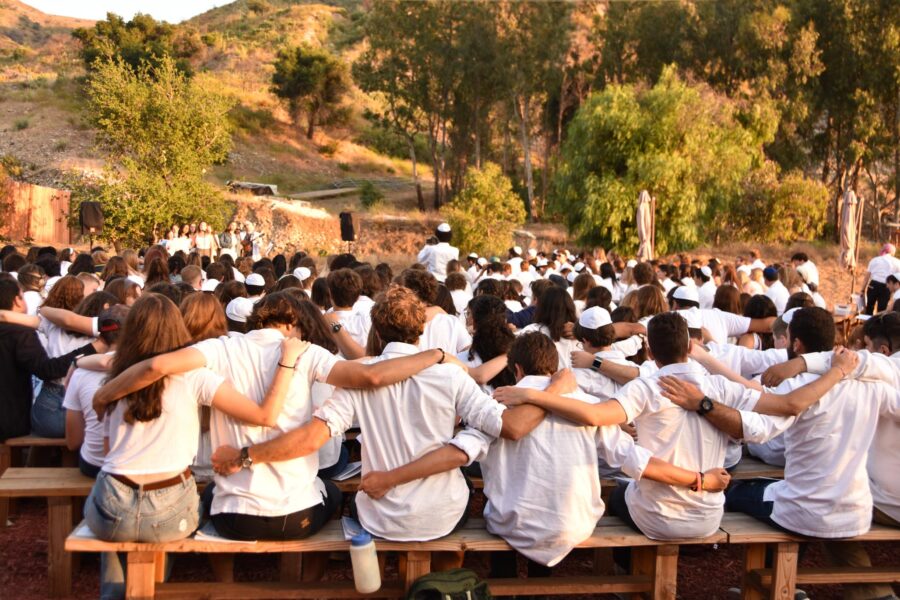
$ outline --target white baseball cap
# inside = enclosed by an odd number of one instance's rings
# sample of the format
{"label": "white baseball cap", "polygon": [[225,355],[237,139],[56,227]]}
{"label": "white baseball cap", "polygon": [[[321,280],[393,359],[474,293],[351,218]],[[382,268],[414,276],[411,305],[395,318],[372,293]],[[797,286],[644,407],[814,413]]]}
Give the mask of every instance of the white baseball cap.
{"label": "white baseball cap", "polygon": [[680,286],[675,289],[672,297],[676,299],[687,301],[695,302],[699,303],[699,298],[698,293],[695,287],[684,286]]}
{"label": "white baseball cap", "polygon": [[252,273],[245,278],[245,284],[249,286],[254,286],[265,287],[265,280],[261,274],[257,273]]}
{"label": "white baseball cap", "polygon": [[214,292],[216,288],[220,283],[218,279],[212,278],[203,282],[201,286],[201,292]]}
{"label": "white baseball cap", "polygon": [[255,305],[253,301],[248,298],[238,297],[230,301],[225,310],[226,316],[229,319],[233,321],[245,323],[247,319],[251,314]]}
{"label": "white baseball cap", "polygon": [[584,311],[579,319],[579,325],[587,329],[596,329],[603,327],[612,323],[609,312],[605,309],[599,306],[594,306]]}
{"label": "white baseball cap", "polygon": [[451,228],[449,224],[447,223],[442,223],[437,227],[437,231],[443,233],[447,233],[451,232]]}
{"label": "white baseball cap", "polygon": [[305,267],[299,267],[293,270],[293,275],[301,281],[304,281],[310,277],[312,273],[310,269]]}
{"label": "white baseball cap", "polygon": [[712,278],[712,272],[709,266],[703,266],[699,269],[701,273],[708,278]]}

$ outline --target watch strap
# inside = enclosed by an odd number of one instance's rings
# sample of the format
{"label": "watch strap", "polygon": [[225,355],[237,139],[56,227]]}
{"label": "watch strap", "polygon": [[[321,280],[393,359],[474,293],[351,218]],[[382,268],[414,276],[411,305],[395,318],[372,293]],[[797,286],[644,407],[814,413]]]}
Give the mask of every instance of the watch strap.
{"label": "watch strap", "polygon": [[595,370],[595,371],[599,371],[604,360],[600,357],[595,356],[592,362],[591,368]]}

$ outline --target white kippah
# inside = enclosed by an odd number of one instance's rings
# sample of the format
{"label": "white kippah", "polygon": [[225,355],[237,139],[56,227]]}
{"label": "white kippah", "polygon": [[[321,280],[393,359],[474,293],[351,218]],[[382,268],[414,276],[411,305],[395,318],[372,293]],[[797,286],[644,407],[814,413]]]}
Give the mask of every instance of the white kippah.
{"label": "white kippah", "polygon": [[681,286],[676,288],[673,294],[673,298],[686,301],[697,302],[699,303],[699,297],[696,288],[691,286]]}
{"label": "white kippah", "polygon": [[574,271],[570,271],[567,276],[566,278],[569,283],[574,283],[575,277],[576,279],[576,274]]}
{"label": "white kippah", "polygon": [[245,278],[245,284],[249,286],[265,286],[265,279],[258,273],[252,273]]}
{"label": "white kippah", "polygon": [[518,256],[521,256],[522,252],[522,248],[519,246],[514,246],[512,249],[514,254]]}
{"label": "white kippah", "polygon": [[892,277],[899,282],[900,282],[900,272],[895,272],[891,274],[890,277]]}
{"label": "white kippah", "polygon": [[626,264],[626,267],[630,268],[634,268],[638,264],[636,260],[632,259],[630,260],[628,260]]}
{"label": "white kippah", "polygon": [[534,248],[530,248],[527,252],[527,253],[529,257],[534,258],[537,256],[537,250]]}
{"label": "white kippah", "polygon": [[609,312],[605,309],[599,306],[594,306],[584,311],[579,319],[579,325],[587,329],[596,329],[603,327],[612,323]]}
{"label": "white kippah", "polygon": [[708,278],[712,278],[712,272],[709,266],[703,266],[699,269],[701,273]]}
{"label": "white kippah", "polygon": [[447,223],[442,223],[437,227],[437,231],[443,233],[447,233],[451,232],[451,228],[449,224]]}
{"label": "white kippah", "polygon": [[784,323],[789,325],[791,322],[795,314],[801,307],[795,307],[788,310],[781,315],[781,318]]}
{"label": "white kippah", "polygon": [[481,258],[478,258],[477,263],[479,266],[483,266],[487,265],[488,261],[483,257],[479,257]]}
{"label": "white kippah", "polygon": [[576,273],[581,273],[585,268],[585,264],[581,262],[576,262],[578,263],[575,263],[573,268]]}
{"label": "white kippah", "polygon": [[468,254],[468,258],[477,259],[478,259],[479,255],[477,253],[473,252],[472,252]]}
{"label": "white kippah", "polygon": [[220,281],[214,278],[210,278],[203,282],[201,286],[201,291],[206,292],[214,292],[216,288],[219,285]]}
{"label": "white kippah", "polygon": [[233,321],[244,323],[251,314],[254,306],[254,302],[248,298],[238,297],[231,300],[225,309],[226,317]]}
{"label": "white kippah", "polygon": [[312,274],[310,269],[305,267],[299,267],[293,270],[293,275],[302,282],[309,278]]}

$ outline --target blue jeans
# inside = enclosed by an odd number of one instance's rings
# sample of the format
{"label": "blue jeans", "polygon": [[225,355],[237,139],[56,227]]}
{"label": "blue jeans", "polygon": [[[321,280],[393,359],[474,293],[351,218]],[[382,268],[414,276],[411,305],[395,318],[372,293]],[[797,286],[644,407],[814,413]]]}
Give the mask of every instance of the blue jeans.
{"label": "blue jeans", "polygon": [[740,480],[734,481],[726,493],[726,510],[730,512],[742,512],[779,530],[789,531],[771,519],[773,508],[773,501],[763,501],[766,488],[776,481],[768,479],[753,479],[751,480]]}
{"label": "blue jeans", "polygon": [[33,435],[50,438],[65,438],[66,409],[61,406],[65,395],[65,388],[58,383],[45,381],[33,404],[31,412],[31,426]]}
{"label": "blue jeans", "polygon": [[349,453],[346,447],[342,444],[338,461],[334,465],[318,470],[318,477],[323,480],[329,480],[338,475],[345,469],[349,463]]}
{"label": "blue jeans", "polygon": [[[85,521],[96,537],[105,541],[166,542],[186,538],[196,530],[199,522],[199,498],[193,477],[186,478],[180,483],[163,489],[146,492],[141,489],[134,489],[114,478],[105,472],[101,472],[85,504]],[[117,556],[113,553],[104,553],[101,557],[101,599],[124,598],[125,586],[124,555]]]}

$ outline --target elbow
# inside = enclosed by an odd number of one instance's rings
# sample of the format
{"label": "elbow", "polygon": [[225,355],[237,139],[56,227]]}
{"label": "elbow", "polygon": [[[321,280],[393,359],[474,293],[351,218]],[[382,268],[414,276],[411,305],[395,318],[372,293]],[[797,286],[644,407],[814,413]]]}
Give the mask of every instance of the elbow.
{"label": "elbow", "polygon": [[375,388],[385,386],[385,378],[379,370],[373,366],[365,366],[362,375],[361,382],[365,388]]}
{"label": "elbow", "polygon": [[790,417],[796,417],[801,415],[804,411],[803,407],[789,401],[785,406],[784,415]]}
{"label": "elbow", "polygon": [[525,428],[520,426],[517,424],[504,424],[504,425],[501,431],[501,437],[513,441],[518,441],[525,437],[529,433]]}
{"label": "elbow", "polygon": [[168,373],[165,372],[165,362],[162,355],[150,359],[149,364],[149,371],[155,374],[167,375]]}

